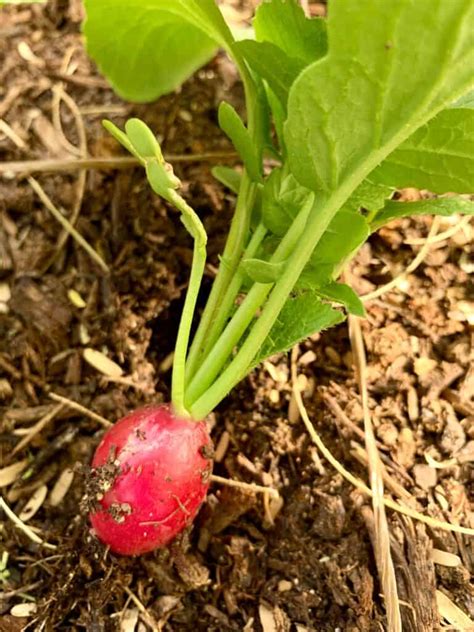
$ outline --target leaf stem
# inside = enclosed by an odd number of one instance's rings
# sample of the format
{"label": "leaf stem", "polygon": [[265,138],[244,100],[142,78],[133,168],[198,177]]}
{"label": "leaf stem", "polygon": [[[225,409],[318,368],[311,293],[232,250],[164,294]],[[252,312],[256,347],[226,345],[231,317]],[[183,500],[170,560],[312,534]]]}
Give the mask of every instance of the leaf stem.
{"label": "leaf stem", "polygon": [[[247,238],[250,225],[250,217],[255,201],[257,189],[257,183],[253,182],[244,168],[236,208],[231,224],[218,273],[214,282],[190,349],[187,363],[186,380],[192,378],[202,357],[206,338],[219,312],[224,297],[238,267]],[[257,147],[263,148],[261,117],[261,103],[258,97],[257,87],[239,50],[234,45],[228,45],[227,50],[238,66],[244,87],[246,104],[248,129]]]}
{"label": "leaf stem", "polygon": [[[258,309],[262,305],[272,288],[273,284],[254,283],[251,289],[206,358],[200,365],[186,390],[186,405],[193,407],[194,402],[205,393],[227,361],[233,350],[256,315]],[[294,220],[288,231],[281,241],[270,261],[276,263],[286,260],[294,250],[301,237],[314,201],[314,196],[312,195]],[[254,355],[258,352],[259,346],[254,351]]]}
{"label": "leaf stem", "polygon": [[[202,356],[205,358],[220,335],[229,317],[244,279],[244,275],[238,267],[222,299],[219,310],[207,333],[203,349]],[[267,230],[263,224],[259,224],[255,230],[242,258],[249,258],[254,256],[267,232]]]}
{"label": "leaf stem", "polygon": [[[325,196],[314,205],[309,219],[304,231],[307,238],[301,241],[301,247],[295,250],[289,261],[285,271],[274,287],[259,316],[237,354],[229,365],[212,385],[197,399],[189,405],[193,418],[200,419],[205,417],[247,373],[255,356],[269,333],[282,308],[319,240],[328,226],[333,216],[345,201],[350,193],[346,193],[346,187],[341,187],[329,199]],[[189,389],[189,395],[193,394]]]}
{"label": "leaf stem", "polygon": [[221,302],[239,264],[244,244],[248,234],[250,212],[254,204],[257,184],[251,182],[249,176],[244,172],[239,193],[236,209],[231,226],[219,269],[191,346],[187,364],[187,379],[192,378],[201,359],[207,334],[217,315]]}
{"label": "leaf stem", "polygon": [[183,222],[194,237],[193,257],[189,283],[179,326],[174,355],[172,375],[172,401],[175,412],[179,415],[190,416],[185,407],[185,378],[186,358],[192,321],[206,262],[206,244],[207,238],[201,223],[194,211],[176,191],[169,191],[169,199],[182,213]]}

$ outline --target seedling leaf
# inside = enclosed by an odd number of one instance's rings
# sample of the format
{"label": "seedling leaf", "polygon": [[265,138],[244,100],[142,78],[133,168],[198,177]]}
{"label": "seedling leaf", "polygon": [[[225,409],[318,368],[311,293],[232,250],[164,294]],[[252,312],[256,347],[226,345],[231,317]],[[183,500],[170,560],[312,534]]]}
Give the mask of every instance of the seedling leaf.
{"label": "seedling leaf", "polygon": [[238,194],[240,188],[241,180],[241,174],[234,169],[229,167],[221,166],[216,166],[211,169],[211,172],[214,177],[225,186],[230,189],[233,193]]}
{"label": "seedling leaf", "polygon": [[262,216],[263,222],[268,229],[275,234],[281,236],[285,234],[294,219],[307,201],[312,192],[300,185],[287,169],[275,168],[264,183],[262,199]]}
{"label": "seedling leaf", "polygon": [[242,268],[249,277],[254,281],[260,283],[275,283],[284,271],[286,262],[275,263],[256,258],[249,258],[242,261]]}
{"label": "seedling leaf", "polygon": [[248,130],[235,110],[229,103],[222,102],[219,107],[218,116],[219,124],[224,133],[229,137],[240,156],[251,178],[256,182],[261,181],[261,164],[254,143]]}
{"label": "seedling leaf", "polygon": [[153,133],[145,123],[139,119],[135,118],[131,118],[125,124],[125,128],[126,134],[135,149],[137,154],[144,159],[150,159],[155,158],[164,162],[160,146]]}
{"label": "seedling leaf", "polygon": [[325,299],[344,305],[347,311],[355,316],[364,317],[366,316],[365,310],[362,302],[359,297],[350,286],[342,283],[337,283],[335,281],[321,287],[314,288],[316,294]]}

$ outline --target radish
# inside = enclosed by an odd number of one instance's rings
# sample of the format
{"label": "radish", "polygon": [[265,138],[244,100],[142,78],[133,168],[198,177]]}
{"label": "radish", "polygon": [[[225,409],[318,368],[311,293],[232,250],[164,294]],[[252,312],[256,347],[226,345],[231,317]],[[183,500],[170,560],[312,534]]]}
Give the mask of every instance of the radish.
{"label": "radish", "polygon": [[177,416],[169,406],[150,406],[135,411],[123,418],[106,432],[94,455],[90,483],[96,505],[89,516],[95,533],[113,552],[124,555],[138,555],[166,545],[186,527],[191,524],[206,495],[212,471],[212,443],[205,423]]}

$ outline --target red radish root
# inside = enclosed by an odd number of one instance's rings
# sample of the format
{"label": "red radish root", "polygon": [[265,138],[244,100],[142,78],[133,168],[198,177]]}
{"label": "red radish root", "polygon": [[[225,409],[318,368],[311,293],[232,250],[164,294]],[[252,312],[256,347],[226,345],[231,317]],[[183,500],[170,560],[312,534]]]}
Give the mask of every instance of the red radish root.
{"label": "red radish root", "polygon": [[137,555],[165,546],[193,521],[207,493],[212,469],[212,443],[205,423],[177,417],[168,406],[149,406],[135,411],[120,420],[105,434],[96,451],[92,463],[91,486],[95,491],[96,506],[90,516],[94,532],[113,552],[124,555]]}

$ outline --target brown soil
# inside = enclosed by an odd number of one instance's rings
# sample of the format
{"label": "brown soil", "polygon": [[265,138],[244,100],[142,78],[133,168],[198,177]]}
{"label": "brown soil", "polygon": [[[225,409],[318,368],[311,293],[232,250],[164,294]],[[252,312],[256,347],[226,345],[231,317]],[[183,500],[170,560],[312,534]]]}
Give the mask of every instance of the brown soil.
{"label": "brown soil", "polygon": [[[169,362],[189,271],[192,243],[174,213],[150,192],[140,170],[88,170],[82,200],[78,172],[37,175],[37,179],[55,204],[70,215],[75,205],[81,208],[76,228],[110,265],[108,276],[71,240],[58,249],[61,230],[23,176],[0,176],[0,344],[1,468],[27,458],[26,470],[1,491],[18,516],[37,489],[48,493],[28,523],[43,540],[58,547],[51,551],[34,542],[4,516],[1,533],[2,549],[8,553],[7,570],[0,569],[0,630],[129,630],[364,631],[385,629],[385,612],[371,544],[371,512],[366,500],[319,458],[293,408],[287,355],[275,358],[246,379],[216,411],[212,435],[221,453],[215,474],[278,488],[284,503],[279,513],[259,496],[215,484],[194,528],[170,549],[132,559],[114,557],[92,535],[80,504],[85,492],[85,471],[104,428],[96,421],[65,406],[37,433],[27,447],[12,454],[25,432],[57,406],[48,393],[59,393],[112,421],[141,404],[169,400]],[[379,446],[391,478],[411,494],[413,506],[437,518],[474,526],[468,498],[474,454],[473,375],[470,365],[472,305],[469,301],[469,228],[434,246],[407,286],[370,303],[363,327],[369,362],[369,393]],[[0,154],[3,161],[70,157],[80,143],[80,120],[85,128],[89,156],[119,156],[120,151],[99,125],[105,115],[121,125],[126,117],[137,114],[162,135],[164,152],[189,155],[230,149],[216,123],[216,106],[223,97],[241,106],[241,91],[230,63],[220,56],[176,93],[148,106],[129,105],[115,96],[85,56],[79,34],[80,2],[54,0],[46,6],[7,8],[0,14],[0,116],[10,127],[9,136],[0,128]],[[472,540],[439,530],[432,530],[389,512],[389,522],[405,631],[438,630],[435,588],[443,592],[464,611],[473,615],[474,599],[468,582],[474,559]],[[306,405],[317,430],[340,462],[366,481],[366,466],[360,456],[362,417],[346,324],[302,344],[299,370],[307,376]],[[363,250],[351,270],[356,289],[365,293],[403,269],[419,249],[403,242],[426,236],[431,219],[402,220],[379,232]],[[176,164],[187,197],[204,220],[210,243],[205,290],[209,289],[235,200],[212,179],[208,161]],[[83,360],[84,346],[104,352],[124,369],[128,382],[107,380]],[[58,505],[50,493],[68,467],[74,471],[73,483]],[[433,565],[432,548],[459,555],[458,566]],[[61,86],[79,110],[79,125],[67,102],[56,108],[53,94]],[[37,602],[36,614],[29,617],[12,616],[13,606]],[[86,300],[83,310],[74,305],[68,294],[73,288]],[[440,469],[428,468],[425,454],[448,464]]]}

